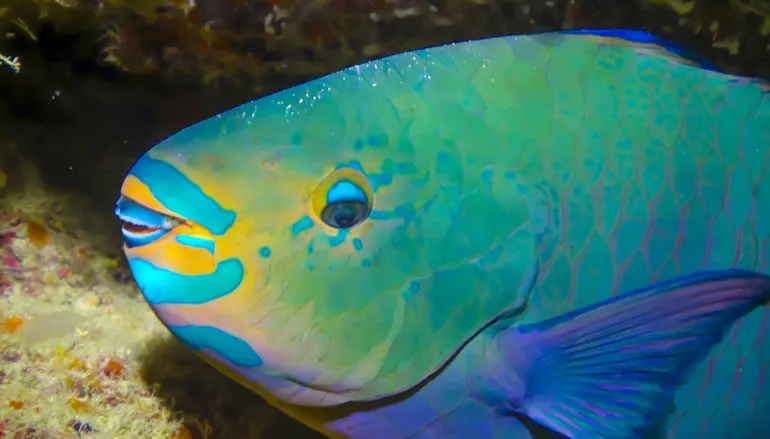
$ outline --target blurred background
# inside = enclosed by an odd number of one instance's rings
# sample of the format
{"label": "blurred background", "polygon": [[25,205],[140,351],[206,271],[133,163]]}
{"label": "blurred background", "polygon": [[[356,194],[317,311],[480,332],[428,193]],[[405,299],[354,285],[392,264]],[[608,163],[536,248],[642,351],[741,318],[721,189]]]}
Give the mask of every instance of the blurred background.
{"label": "blurred background", "polygon": [[[160,343],[148,332],[135,346],[113,334],[92,330],[90,338],[58,341],[46,348],[32,346],[28,329],[27,342],[13,338],[24,324],[43,332],[42,340],[77,326],[77,319],[93,311],[81,310],[70,325],[41,328],[37,307],[44,295],[52,313],[94,289],[101,315],[126,315],[128,308],[153,322],[148,309],[142,305],[120,260],[120,235],[111,210],[122,180],[134,160],[158,141],[188,125],[236,105],[277,90],[371,58],[427,46],[484,37],[578,28],[629,28],[650,31],[686,47],[728,72],[770,78],[770,0],[95,0],[0,0],[0,162],[1,238],[16,260],[4,259],[0,266],[0,282],[11,286],[0,298],[3,338],[0,347],[0,437],[107,437],[242,438],[317,437],[267,408],[252,416],[260,400],[209,369],[173,341]],[[63,405],[54,415],[54,402],[35,402],[29,392],[34,383],[60,379],[71,381],[52,390]],[[101,388],[129,388],[107,395],[121,400],[110,406],[87,379],[96,370]],[[50,365],[58,354],[83,363],[62,370]],[[139,392],[148,406],[140,409],[130,392]],[[57,274],[40,282],[35,270]],[[39,377],[19,385],[22,372]],[[73,272],[62,291],[63,268]],[[121,302],[120,284],[132,302]]]}

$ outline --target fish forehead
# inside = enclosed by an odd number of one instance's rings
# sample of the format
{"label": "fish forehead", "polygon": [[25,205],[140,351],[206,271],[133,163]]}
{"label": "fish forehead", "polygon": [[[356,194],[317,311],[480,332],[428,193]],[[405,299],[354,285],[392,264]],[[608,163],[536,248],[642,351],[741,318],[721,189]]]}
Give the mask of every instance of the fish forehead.
{"label": "fish forehead", "polygon": [[[281,158],[282,167],[317,173],[316,164],[329,165],[347,157],[359,157],[367,152],[365,146],[385,146],[390,155],[395,144],[382,143],[385,135],[405,134],[406,125],[428,125],[432,129],[446,130],[452,124],[433,119],[415,120],[415,113],[441,114],[434,109],[447,101],[459,101],[471,111],[491,113],[503,102],[526,96],[526,90],[515,90],[513,81],[527,70],[532,76],[544,72],[555,49],[561,50],[560,56],[592,58],[599,47],[587,38],[554,34],[495,38],[412,51],[360,64],[231,109],[185,129],[153,148],[153,153],[170,160],[180,159],[193,171],[203,162],[215,159],[223,170],[254,166],[250,160],[275,162]],[[564,74],[578,73],[585,65],[563,62]],[[506,72],[515,62],[522,72]],[[494,92],[502,89],[515,94],[501,96]]]}
{"label": "fish forehead", "polygon": [[[563,312],[564,286],[583,278],[571,269],[563,277],[556,274],[562,264],[604,256],[595,231],[610,224],[611,214],[600,217],[583,206],[586,196],[614,178],[618,187],[627,187],[635,174],[634,162],[654,163],[641,152],[644,142],[675,142],[677,126],[643,137],[654,115],[658,122],[679,120],[664,105],[689,94],[695,84],[700,86],[704,109],[728,86],[720,77],[639,55],[624,47],[603,47],[580,37],[549,35],[490,40],[414,52],[361,65],[245,105],[186,129],[151,151],[149,156],[171,163],[225,208],[238,213],[232,230],[217,244],[218,257],[237,259],[245,269],[237,288],[219,299],[199,305],[201,319],[216,327],[225,318],[240,324],[229,331],[259,350],[268,368],[315,388],[325,388],[351,399],[364,399],[395,392],[415,384],[436,368],[492,317],[526,303],[528,280],[542,263],[546,269],[524,317],[542,317]],[[343,237],[307,223],[305,198],[324,176],[339,166],[359,166],[375,183],[375,221]],[[569,296],[593,300],[589,281],[570,291]],[[706,124],[710,118],[694,107],[691,116]],[[604,210],[622,209],[611,202],[614,191],[605,198]],[[186,315],[188,309],[169,304],[170,314]],[[263,247],[272,250],[268,259],[258,253]]]}
{"label": "fish forehead", "polygon": [[[251,205],[250,199],[266,205],[263,191],[256,197],[249,191],[232,191],[236,184],[260,189],[260,183],[280,178],[289,185],[313,186],[335,167],[352,164],[360,165],[370,174],[387,174],[390,168],[399,165],[424,170],[435,164],[437,151],[475,156],[460,164],[483,166],[498,158],[501,149],[516,151],[520,155],[527,151],[528,144],[540,140],[551,121],[543,112],[551,109],[554,91],[548,89],[545,76],[549,70],[558,72],[554,82],[561,83],[568,77],[581,74],[600,47],[585,37],[553,34],[489,39],[413,51],[361,64],[234,108],[183,130],[153,148],[148,155],[172,164],[193,180],[206,185],[206,190],[217,200],[237,197],[240,204]],[[472,125],[469,129],[458,125],[458,119]],[[527,114],[527,110],[540,110],[539,114]],[[567,92],[572,84],[562,84]],[[469,136],[484,137],[470,141]]]}

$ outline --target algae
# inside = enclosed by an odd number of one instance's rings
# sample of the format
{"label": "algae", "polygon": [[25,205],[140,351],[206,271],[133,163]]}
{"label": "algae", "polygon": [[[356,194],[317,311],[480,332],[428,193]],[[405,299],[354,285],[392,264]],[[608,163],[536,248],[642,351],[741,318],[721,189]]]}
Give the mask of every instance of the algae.
{"label": "algae", "polygon": [[[111,210],[122,178],[134,160],[156,142],[191,123],[268,92],[375,56],[469,38],[583,27],[635,28],[650,31],[689,47],[727,71],[770,78],[770,3],[766,0],[440,0],[108,0],[3,0],[0,10],[0,270],[0,434],[10,438],[250,438],[318,438],[202,362],[169,335],[140,296],[120,254],[120,235]],[[33,245],[26,234],[28,221],[40,222],[50,236]]]}

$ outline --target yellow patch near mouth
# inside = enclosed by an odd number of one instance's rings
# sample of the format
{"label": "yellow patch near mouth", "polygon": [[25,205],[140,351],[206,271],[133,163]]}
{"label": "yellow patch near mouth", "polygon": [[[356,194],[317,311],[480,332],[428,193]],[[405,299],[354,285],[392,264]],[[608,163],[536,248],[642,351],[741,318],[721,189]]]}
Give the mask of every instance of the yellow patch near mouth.
{"label": "yellow patch near mouth", "polygon": [[139,179],[132,175],[128,175],[124,181],[121,190],[122,195],[141,204],[146,208],[171,217],[179,217],[179,215],[166,208],[153,194],[147,185]]}
{"label": "yellow patch near mouth", "polygon": [[148,262],[159,268],[166,269],[182,275],[193,276],[210,274],[216,271],[216,261],[213,255],[205,249],[187,246],[177,241],[176,237],[180,235],[179,230],[175,229],[151,244],[132,248],[123,247],[128,258],[139,258]]}

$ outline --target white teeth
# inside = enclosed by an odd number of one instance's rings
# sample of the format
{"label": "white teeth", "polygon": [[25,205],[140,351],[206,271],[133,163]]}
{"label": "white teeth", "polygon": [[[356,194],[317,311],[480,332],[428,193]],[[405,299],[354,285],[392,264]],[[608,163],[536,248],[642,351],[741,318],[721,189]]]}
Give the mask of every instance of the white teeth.
{"label": "white teeth", "polygon": [[131,236],[137,236],[146,234],[146,232],[142,229],[135,230],[126,227],[122,227],[121,231],[126,235]]}
{"label": "white teeth", "polygon": [[123,216],[118,213],[118,216],[120,220],[126,223],[137,226],[142,227],[152,228],[156,228],[160,227],[156,224],[153,224],[132,218],[127,218]]}
{"label": "white teeth", "polygon": [[135,226],[148,228],[155,229],[159,228],[170,229],[174,228],[180,224],[181,220],[171,217],[165,217],[162,224],[153,223],[142,221],[138,219],[134,218],[128,218],[121,215],[118,211],[118,218],[125,223]]}
{"label": "white teeth", "polygon": [[121,229],[124,236],[135,239],[145,238],[150,235],[156,234],[162,232],[166,232],[166,230],[157,228],[145,230],[140,230],[134,231],[127,229],[124,227]]}

